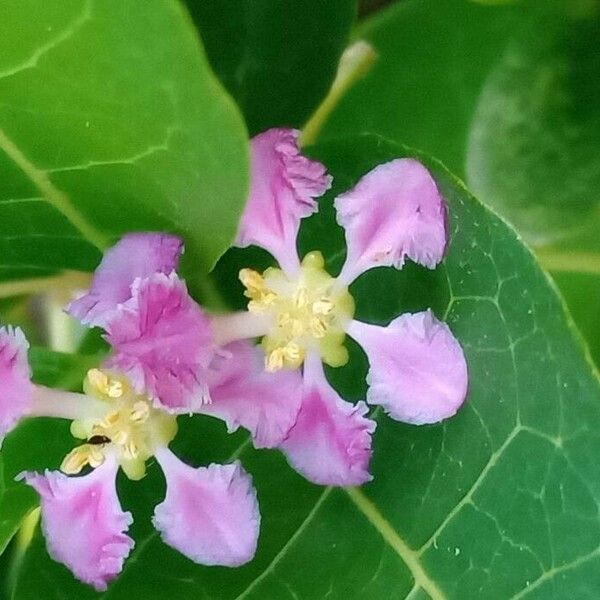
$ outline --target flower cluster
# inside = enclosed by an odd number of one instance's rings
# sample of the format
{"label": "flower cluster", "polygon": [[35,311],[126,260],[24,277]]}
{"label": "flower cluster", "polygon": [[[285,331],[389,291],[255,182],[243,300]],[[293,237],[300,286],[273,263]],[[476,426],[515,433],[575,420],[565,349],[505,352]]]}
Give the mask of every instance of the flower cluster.
{"label": "flower cluster", "polygon": [[[257,547],[260,517],[253,481],[239,463],[191,468],[168,449],[177,432],[177,414],[199,413],[223,419],[230,432],[241,426],[249,431],[256,448],[279,448],[298,472],[316,484],[346,486],[370,481],[371,438],[377,424],[368,415],[368,404],[381,406],[392,418],[414,424],[433,423],[453,415],[467,396],[467,370],[463,352],[450,330],[429,311],[398,316],[385,328],[356,320],[350,286],[366,270],[381,266],[402,267],[406,258],[432,269],[442,260],[447,244],[446,205],[426,167],[413,159],[399,159],[380,165],[363,177],[354,188],[334,199],[338,222],[346,230],[347,260],[337,277],[330,276],[318,249],[300,259],[295,244],[301,221],[319,208],[316,199],[328,190],[332,182],[323,165],[300,154],[295,130],[273,129],[252,139],[252,186],[236,239],[236,246],[258,245],[271,253],[281,267],[259,272],[245,267],[239,274],[249,300],[247,312],[210,316],[191,297],[176,271],[184,243],[174,236],[156,233],[128,234],[106,253],[87,292],[68,306],[68,312],[86,326],[101,327],[112,352],[101,366],[88,372],[81,395],[33,385],[27,360],[27,343],[20,329],[0,328],[0,436],[6,435],[24,417],[43,416],[70,419],[72,435],[82,441],[65,458],[59,470],[20,475],[41,497],[43,528],[51,556],[69,567],[78,578],[101,590],[119,573],[135,542],[126,534],[133,517],[121,508],[114,483],[119,468],[133,481],[144,476],[147,459],[155,456],[168,481],[165,500],[155,508],[154,524],[165,542],[200,564],[236,566],[251,560]],[[346,335],[363,346],[369,361],[367,401],[354,404],[342,399],[326,379],[322,363],[335,367],[347,363]]]}

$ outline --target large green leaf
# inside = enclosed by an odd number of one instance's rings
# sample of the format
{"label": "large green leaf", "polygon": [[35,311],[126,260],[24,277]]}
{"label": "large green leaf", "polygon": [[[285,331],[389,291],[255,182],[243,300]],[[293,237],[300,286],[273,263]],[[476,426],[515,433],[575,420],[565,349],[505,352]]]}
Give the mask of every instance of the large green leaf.
{"label": "large green leaf", "polygon": [[[15,476],[24,470],[34,468],[43,469],[51,461],[59,460],[65,454],[65,439],[68,432],[68,423],[59,423],[42,420],[31,420],[23,423],[7,437],[0,453],[0,553],[2,553],[24,517],[37,503],[36,495],[28,488],[14,481]],[[40,348],[32,348],[29,354],[34,380],[41,384],[68,389],[79,389],[86,371],[99,361],[95,356],[80,356],[63,354]]]}
{"label": "large green leaf", "polygon": [[569,233],[586,222],[599,203],[596,191],[600,183],[600,64],[597,48],[600,31],[600,13],[595,2],[568,2],[561,0],[525,0],[509,2],[476,2],[469,0],[409,0],[399,3],[362,24],[354,35],[371,41],[381,56],[369,75],[349,92],[333,115],[323,135],[327,136],[369,131],[407,143],[436,156],[460,176],[466,175],[467,183],[483,202],[493,206],[513,223],[532,242],[545,242]]}
{"label": "large green leaf", "polygon": [[92,269],[100,258],[99,249],[124,232],[134,230],[167,230],[185,234],[189,260],[198,272],[207,271],[230,243],[247,189],[247,156],[245,128],[239,113],[210,70],[191,20],[176,0],[156,0],[148,4],[129,0],[8,0],[3,3],[0,24],[0,247],[1,251],[0,278],[35,277],[57,268]]}
{"label": "large green leaf", "polygon": [[254,134],[273,126],[301,126],[325,95],[334,78],[339,58],[347,42],[349,31],[355,16],[355,0],[329,0],[325,2],[312,2],[304,0],[185,0],[201,32],[211,64],[223,83],[237,101],[245,116],[250,132]]}
{"label": "large green leaf", "polygon": [[[464,347],[469,363],[470,391],[468,402],[456,417],[440,425],[419,427],[400,424],[378,413],[373,465],[374,481],[360,489],[321,488],[302,481],[275,451],[253,451],[242,432],[226,437],[221,423],[205,418],[183,419],[174,447],[180,456],[197,465],[239,457],[255,478],[263,520],[258,554],[251,563],[236,570],[198,567],[163,545],[149,523],[153,505],[164,495],[162,478],[154,464],[147,478],[136,484],[119,481],[122,504],[136,514],[133,534],[138,543],[118,580],[100,597],[74,581],[65,568],[49,560],[39,533],[26,555],[13,598],[26,598],[185,599],[320,599],[325,598],[501,600],[512,598],[577,600],[597,597],[600,592],[599,452],[600,386],[551,284],[513,231],[476,201],[438,162],[425,158],[450,206],[451,245],[443,266],[432,272],[409,264],[402,272],[380,269],[365,274],[353,287],[359,318],[384,323],[401,312],[431,307],[446,319]],[[374,137],[358,137],[313,149],[335,175],[334,188],[322,204],[322,211],[305,224],[301,242],[303,252],[321,247],[334,273],[344,256],[343,235],[334,220],[331,199],[377,163],[413,152]],[[348,367],[328,371],[335,385],[350,400],[364,397],[365,358],[355,346]],[[216,272],[223,278],[253,255],[238,251],[221,262]]]}

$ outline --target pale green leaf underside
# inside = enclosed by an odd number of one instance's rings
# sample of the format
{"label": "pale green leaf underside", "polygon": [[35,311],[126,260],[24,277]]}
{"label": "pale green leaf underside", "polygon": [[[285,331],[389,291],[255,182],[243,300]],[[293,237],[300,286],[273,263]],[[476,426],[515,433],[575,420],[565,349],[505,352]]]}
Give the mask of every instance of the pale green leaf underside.
{"label": "pale green leaf underside", "polygon": [[[206,419],[184,420],[174,449],[194,465],[226,460],[233,452],[253,476],[258,491],[263,521],[259,550],[253,562],[237,570],[198,567],[164,545],[149,525],[153,506],[163,498],[163,481],[154,464],[147,479],[134,485],[120,484],[122,503],[136,515],[133,534],[137,544],[120,577],[101,597],[113,600],[146,598],[255,599],[390,598],[394,599],[575,600],[599,596],[600,588],[600,470],[597,459],[600,451],[600,387],[556,293],[530,253],[507,226],[478,203],[438,163],[421,157],[430,167],[451,208],[451,246],[443,266],[433,273],[409,264],[402,272],[375,270],[366,275],[353,286],[359,318],[384,323],[400,312],[432,306],[440,317],[445,317],[467,352],[471,388],[467,404],[456,417],[438,426],[413,427],[396,423],[379,413],[372,468],[375,480],[359,490],[325,489],[310,485],[292,472],[277,452],[252,450],[242,433],[225,437],[221,425]],[[335,177],[335,187],[323,204],[322,212],[306,224],[301,243],[303,252],[321,246],[333,271],[343,258],[342,234],[334,224],[329,200],[377,163],[408,153],[405,149],[377,138],[360,137],[314,149]],[[64,568],[48,559],[39,534],[28,553],[14,594],[15,599],[34,597],[97,597],[92,591],[75,582]],[[364,358],[352,349],[351,365],[330,373],[336,386],[350,399],[364,394]]]}
{"label": "pale green leaf underside", "polygon": [[124,232],[135,230],[166,230],[185,234],[190,260],[196,272],[207,271],[231,241],[246,192],[247,156],[245,128],[238,111],[213,76],[188,16],[176,0],[158,0],[149,5],[113,0],[51,0],[47,2],[12,0],[4,4],[0,33],[0,196],[2,257],[0,277],[5,279],[42,275],[57,268],[92,269],[101,257],[98,251]]}

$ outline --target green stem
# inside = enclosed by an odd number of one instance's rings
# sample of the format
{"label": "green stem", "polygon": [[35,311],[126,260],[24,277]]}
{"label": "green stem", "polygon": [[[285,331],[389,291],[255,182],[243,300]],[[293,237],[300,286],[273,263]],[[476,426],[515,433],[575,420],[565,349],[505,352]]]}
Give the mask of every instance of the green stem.
{"label": "green stem", "polygon": [[341,99],[352,86],[370,70],[377,57],[377,53],[369,43],[361,40],[354,43],[345,50],[341,57],[336,77],[326,97],[304,126],[300,139],[300,144],[304,146],[315,143],[317,138],[330,115]]}
{"label": "green stem", "polygon": [[0,283],[0,298],[7,298],[16,296],[37,294],[55,289],[68,290],[86,289],[90,286],[91,274],[73,271],[66,271],[58,274],[46,277],[24,279],[13,281],[8,281]]}

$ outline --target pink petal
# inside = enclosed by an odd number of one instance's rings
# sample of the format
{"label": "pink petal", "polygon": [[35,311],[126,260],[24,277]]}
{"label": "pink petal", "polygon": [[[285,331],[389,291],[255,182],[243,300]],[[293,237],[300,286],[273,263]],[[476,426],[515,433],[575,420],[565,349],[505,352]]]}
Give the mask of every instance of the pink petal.
{"label": "pink petal", "polygon": [[180,256],[183,251],[183,242],[175,236],[157,233],[134,233],[126,235],[110,249],[105,254],[94,276],[90,291],[69,305],[67,312],[84,324],[92,326],[104,326],[109,315],[119,304],[128,300],[131,296],[131,286],[135,279],[147,277],[158,272],[168,274],[176,268]]}
{"label": "pink petal", "polygon": [[8,326],[0,328],[0,444],[6,434],[14,428],[20,419],[32,410],[33,386],[31,379],[31,373],[27,356],[29,345],[21,329]]}
{"label": "pink petal", "polygon": [[326,380],[320,360],[313,356],[307,356],[305,363],[305,378],[302,405],[296,424],[281,447],[293,467],[306,478],[314,483],[322,485],[353,486],[359,485],[373,479],[368,470],[371,453],[371,435],[375,430],[376,422],[364,417],[369,410],[364,402],[359,402],[355,405],[343,400]]}
{"label": "pink petal", "polygon": [[446,204],[428,170],[415,159],[397,159],[378,166],[363,177],[354,188],[336,198],[337,221],[346,229],[347,259],[340,276],[345,283],[349,283],[364,271],[377,266],[391,266],[402,268],[406,256],[429,268],[434,268],[443,258],[447,242],[446,218],[447,212]]}
{"label": "pink petal", "polygon": [[255,491],[251,479],[238,462],[228,465],[212,464],[208,467],[193,468],[184,464],[166,448],[157,452],[156,456],[164,472],[167,483],[167,493],[164,502],[156,507],[153,522],[165,542],[195,562],[205,565],[239,566],[251,560],[256,550],[260,524],[260,515]]}
{"label": "pink petal", "polygon": [[98,591],[106,590],[108,583],[120,573],[124,562],[134,545],[133,540],[125,534],[132,521],[131,513],[122,511],[117,495],[115,481],[118,465],[114,459],[109,459],[102,465],[84,477],[69,477],[57,471],[46,471],[45,475],[30,472],[19,475],[41,495],[42,528],[47,541],[48,552],[53,559],[66,565],[80,580],[93,586]]}
{"label": "pink petal", "polygon": [[298,371],[281,370],[275,373],[267,373],[264,368],[264,352],[245,341],[231,343],[223,349],[223,356],[218,358],[213,366],[215,371],[211,385],[209,386],[211,403],[202,407],[200,412],[221,418],[227,423],[229,431],[233,433],[240,425],[252,432],[255,448],[272,448],[280,444],[296,421],[301,401],[301,377]]}
{"label": "pink petal", "polygon": [[171,411],[190,412],[200,407],[207,399],[205,372],[214,355],[213,336],[208,318],[191,298],[183,281],[173,272],[169,276],[159,273],[141,281],[137,280],[132,287],[132,298],[121,306],[109,319],[106,325],[106,338],[113,348],[114,356],[107,362],[107,366],[117,368],[129,376],[138,393],[147,393],[157,404]]}
{"label": "pink petal", "polygon": [[353,321],[347,331],[364,349],[369,360],[370,368],[367,380],[370,386],[367,397],[368,403],[380,405],[394,418],[400,421],[416,424],[434,423],[454,415],[465,400],[468,384],[467,366],[462,348],[445,323],[438,321],[430,311],[413,314],[405,314],[397,318],[386,327],[380,327]]}
{"label": "pink petal", "polygon": [[251,189],[244,213],[241,218],[236,245],[243,247],[250,245],[256,245],[266,249],[275,257],[283,268],[295,271],[298,267],[298,258],[296,248],[296,239],[301,219],[317,211],[316,198],[324,194],[331,184],[331,178],[322,164],[304,157],[300,152],[297,140],[299,132],[291,129],[269,129],[251,140]]}

